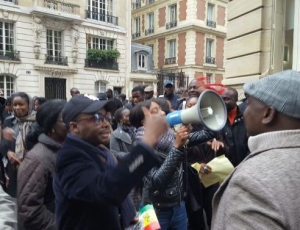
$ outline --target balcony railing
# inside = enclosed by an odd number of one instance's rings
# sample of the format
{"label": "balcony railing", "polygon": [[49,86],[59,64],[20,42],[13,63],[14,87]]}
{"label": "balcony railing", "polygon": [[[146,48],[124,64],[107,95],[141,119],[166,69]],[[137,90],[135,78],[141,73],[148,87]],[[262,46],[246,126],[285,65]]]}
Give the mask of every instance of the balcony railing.
{"label": "balcony railing", "polygon": [[136,3],[132,3],[132,7],[133,11],[135,9],[141,8],[141,2],[139,1],[134,2]]}
{"label": "balcony railing", "polygon": [[[49,13],[63,13],[70,14],[78,16],[76,17],[80,16],[80,6],[75,4],[66,2],[62,0],[35,0],[37,1],[32,1],[34,2],[35,10],[39,11],[46,12],[45,10],[48,10],[48,14]],[[70,1],[72,0],[68,0]]]}
{"label": "balcony railing", "polygon": [[206,58],[205,62],[209,64],[215,64],[215,58],[213,57],[206,57]]}
{"label": "balcony railing", "polygon": [[85,59],[85,67],[90,68],[98,68],[103,69],[118,70],[118,63],[114,60],[105,60],[99,61],[101,62]]}
{"label": "balcony railing", "polygon": [[86,18],[88,18],[104,22],[110,23],[114,25],[118,25],[118,17],[112,16],[112,15],[97,13],[99,12],[93,12],[89,10],[86,10]]}
{"label": "balcony railing", "polygon": [[172,57],[170,58],[166,58],[165,61],[165,65],[172,64],[176,64],[176,57]]}
{"label": "balcony railing", "polygon": [[147,4],[151,4],[155,2],[155,0],[147,0],[146,3]]}
{"label": "balcony railing", "polygon": [[132,39],[133,39],[137,38],[141,36],[141,33],[139,32],[134,33],[132,35]]}
{"label": "balcony railing", "polygon": [[67,66],[68,64],[68,57],[55,56],[51,56],[46,54],[45,56],[46,60],[45,59],[45,64],[61,65]]}
{"label": "balcony railing", "polygon": [[150,28],[146,30],[145,31],[145,35],[153,34],[154,32],[154,28]]}
{"label": "balcony railing", "polygon": [[177,21],[173,21],[166,24],[166,29],[169,29],[177,26]]}
{"label": "balcony railing", "polygon": [[207,20],[207,26],[210,27],[216,28],[216,22],[215,21]]}
{"label": "balcony railing", "polygon": [[20,52],[18,51],[0,51],[0,59],[5,60],[21,61],[20,60]]}
{"label": "balcony railing", "polygon": [[9,2],[13,3],[17,5],[18,4],[18,0],[0,0],[1,3],[1,1],[4,2]]}

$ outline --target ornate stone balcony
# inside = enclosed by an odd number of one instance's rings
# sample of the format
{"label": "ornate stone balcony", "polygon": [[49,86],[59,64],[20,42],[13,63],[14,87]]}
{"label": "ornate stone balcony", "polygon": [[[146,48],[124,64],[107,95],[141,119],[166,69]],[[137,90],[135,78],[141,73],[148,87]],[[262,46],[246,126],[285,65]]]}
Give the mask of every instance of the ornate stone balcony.
{"label": "ornate stone balcony", "polygon": [[36,15],[45,16],[52,18],[58,19],[58,18],[65,21],[70,21],[72,22],[81,21],[80,14],[80,7],[79,5],[68,2],[66,2],[62,0],[34,0],[33,3],[33,9],[31,13]]}

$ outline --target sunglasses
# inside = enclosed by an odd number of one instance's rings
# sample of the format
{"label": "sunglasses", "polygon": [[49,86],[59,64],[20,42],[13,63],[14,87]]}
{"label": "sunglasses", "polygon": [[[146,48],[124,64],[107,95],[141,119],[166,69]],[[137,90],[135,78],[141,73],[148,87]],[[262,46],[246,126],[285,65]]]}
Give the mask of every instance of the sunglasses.
{"label": "sunglasses", "polygon": [[109,122],[111,125],[112,121],[112,115],[109,113],[105,114],[107,115],[99,114],[98,113],[90,116],[89,116],[74,120],[76,122],[78,122],[84,120],[91,120],[93,119],[95,123],[95,124],[99,125],[103,123],[104,121],[105,120]]}

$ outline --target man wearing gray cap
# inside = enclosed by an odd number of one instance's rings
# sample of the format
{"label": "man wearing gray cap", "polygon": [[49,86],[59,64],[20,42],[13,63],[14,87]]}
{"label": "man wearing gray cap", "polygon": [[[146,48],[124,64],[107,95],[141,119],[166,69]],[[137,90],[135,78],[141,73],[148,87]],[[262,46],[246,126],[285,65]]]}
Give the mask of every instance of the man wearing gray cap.
{"label": "man wearing gray cap", "polygon": [[145,100],[149,100],[154,99],[153,94],[154,96],[154,91],[152,86],[147,86],[144,90],[145,96]]}
{"label": "man wearing gray cap", "polygon": [[246,127],[249,137],[248,143],[251,153],[234,171],[222,184],[214,197],[213,206],[213,218],[212,229],[216,230],[227,229],[283,229],[296,230],[300,229],[300,198],[299,194],[300,186],[300,172],[299,168],[300,162],[300,73],[292,70],[287,70],[264,78],[254,83],[249,83],[244,85],[244,89],[248,102],[248,106],[244,113],[244,118]]}

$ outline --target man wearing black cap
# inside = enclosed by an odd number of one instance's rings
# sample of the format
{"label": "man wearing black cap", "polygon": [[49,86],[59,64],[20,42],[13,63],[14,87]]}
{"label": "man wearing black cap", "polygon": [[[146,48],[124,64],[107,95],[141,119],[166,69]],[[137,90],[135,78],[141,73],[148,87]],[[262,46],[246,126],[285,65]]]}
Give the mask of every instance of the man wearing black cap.
{"label": "man wearing black cap", "polygon": [[[151,114],[147,109],[143,108],[145,115],[145,132],[143,140],[137,144],[123,161],[118,163],[111,153],[105,148],[101,146],[108,142],[110,137],[110,112],[113,112],[116,106],[114,102],[110,100],[102,101],[93,96],[85,94],[74,97],[68,102],[62,112],[63,121],[69,129],[69,133],[61,149],[58,151],[56,165],[56,175],[54,181],[54,189],[56,200],[56,220],[58,229],[81,229],[92,230],[97,229],[118,230],[122,228],[121,225],[127,226],[135,218],[135,210],[130,208],[132,204],[127,196],[130,191],[156,163],[152,148],[156,142],[156,137],[158,137],[168,129],[168,125],[163,113],[159,114]],[[122,222],[121,223],[119,213],[121,213]]]}
{"label": "man wearing black cap", "polygon": [[180,100],[181,95],[177,94],[174,94],[174,89],[175,91],[174,85],[172,81],[166,81],[164,85],[165,89],[164,96],[167,100],[169,100],[171,104],[173,109],[176,110],[177,110],[180,103],[179,98]]}
{"label": "man wearing black cap", "polygon": [[257,229],[296,230],[300,229],[300,198],[299,194],[300,186],[300,172],[299,168],[300,162],[300,96],[299,92],[300,86],[300,73],[296,71],[288,70],[268,76],[254,83],[248,83],[244,85],[244,89],[247,99],[248,105],[244,112],[244,118],[245,124],[249,137],[248,144],[251,153],[239,165],[235,170],[222,184],[214,197],[213,206],[213,219],[212,230],[233,229]]}

